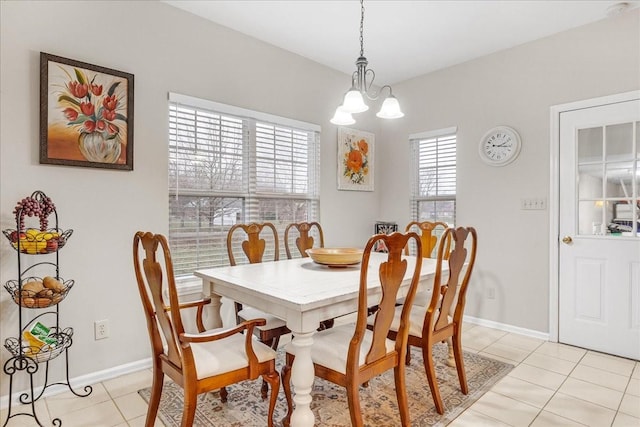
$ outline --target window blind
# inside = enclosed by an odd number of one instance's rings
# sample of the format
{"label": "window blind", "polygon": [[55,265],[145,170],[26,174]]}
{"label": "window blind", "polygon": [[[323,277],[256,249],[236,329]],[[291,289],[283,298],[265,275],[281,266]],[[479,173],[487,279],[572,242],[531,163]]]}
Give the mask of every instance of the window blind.
{"label": "window blind", "polygon": [[413,135],[410,139],[412,154],[412,191],[411,206],[412,218],[418,221],[442,221],[451,225],[455,225],[456,177],[456,145],[457,141],[455,127],[425,134]]}
{"label": "window blind", "polygon": [[[319,221],[319,132],[317,126],[256,112],[254,116],[270,119],[266,122],[253,117],[250,111],[171,93],[169,105],[169,235],[175,274],[179,276],[190,276],[195,269],[228,264],[225,236],[232,225],[239,222],[273,222],[281,236],[289,222]],[[224,111],[239,112],[249,115],[240,116]]]}

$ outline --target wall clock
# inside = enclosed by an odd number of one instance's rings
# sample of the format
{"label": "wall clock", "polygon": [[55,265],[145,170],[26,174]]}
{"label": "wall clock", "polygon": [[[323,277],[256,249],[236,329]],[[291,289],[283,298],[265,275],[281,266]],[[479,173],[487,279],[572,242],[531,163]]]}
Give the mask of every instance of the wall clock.
{"label": "wall clock", "polygon": [[521,139],[517,131],[509,127],[503,126],[497,126],[488,131],[480,140],[479,149],[479,154],[481,159],[488,164],[492,166],[503,166],[512,162],[519,154],[521,147]]}

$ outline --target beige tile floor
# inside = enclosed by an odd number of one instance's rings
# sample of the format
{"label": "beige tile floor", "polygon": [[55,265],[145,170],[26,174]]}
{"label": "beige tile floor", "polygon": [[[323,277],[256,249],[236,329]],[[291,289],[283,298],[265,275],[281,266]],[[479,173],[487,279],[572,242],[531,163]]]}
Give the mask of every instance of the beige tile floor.
{"label": "beige tile floor", "polygon": [[[449,425],[453,427],[507,426],[527,426],[538,427],[551,426],[640,427],[640,366],[638,362],[484,327],[466,324],[463,345],[464,349],[514,364],[515,368],[483,396]],[[61,418],[63,427],[130,427],[144,426],[147,404],[137,395],[137,390],[149,386],[151,382],[150,369],[95,384],[93,393],[87,398],[78,398],[68,392],[49,397],[37,402],[37,414],[44,425],[50,425],[53,417]],[[8,426],[36,426],[32,418],[23,416],[11,419]],[[2,411],[0,421],[4,423],[7,411]],[[155,426],[163,426],[158,420]]]}

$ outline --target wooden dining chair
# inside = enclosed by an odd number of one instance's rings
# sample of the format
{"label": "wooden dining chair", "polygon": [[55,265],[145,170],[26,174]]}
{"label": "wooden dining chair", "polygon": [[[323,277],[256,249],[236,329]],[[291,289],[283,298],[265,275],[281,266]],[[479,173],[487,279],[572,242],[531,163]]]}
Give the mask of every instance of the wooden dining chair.
{"label": "wooden dining chair", "polygon": [[[285,228],[284,237],[284,241],[285,251],[288,259],[292,259],[295,252],[291,250],[294,243],[299,255],[304,258],[309,257],[306,250],[316,247],[324,248],[324,235],[321,225],[317,222],[301,222],[299,223],[291,223]],[[328,319],[321,322],[319,330],[327,329],[333,327],[334,323],[334,319]],[[319,242],[315,245],[314,233],[317,237]]]}
{"label": "wooden dining chair", "polygon": [[[402,426],[410,426],[410,420],[405,382],[405,353],[407,349],[408,317],[412,301],[418,285],[422,263],[419,236],[415,233],[400,233],[396,232],[389,235],[378,234],[369,239],[363,253],[360,276],[357,318],[355,325],[351,324],[331,328],[316,333],[310,352],[316,376],[346,388],[349,409],[352,426],[363,427],[363,422],[359,396],[359,386],[376,376],[390,369],[394,370],[395,386]],[[383,241],[389,251],[380,265],[378,271],[372,272],[373,280],[379,279],[379,289],[375,292],[378,309],[373,330],[367,330],[368,307],[374,305],[370,296],[369,262],[372,250],[378,241]],[[387,338],[395,310],[395,303],[400,286],[405,280],[409,280],[410,284],[407,295],[407,306],[401,317],[401,324],[395,342]],[[291,369],[295,356],[296,346],[289,344],[286,348],[286,363],[282,371],[282,379],[288,407],[288,414],[283,422],[285,426],[289,425],[292,409],[291,380]],[[403,254],[403,249],[412,238],[416,243],[420,256],[409,259]]]}
{"label": "wooden dining chair", "polygon": [[[419,232],[422,245],[422,253],[424,257],[431,258],[438,245],[438,235],[442,238],[446,229],[450,227],[446,223],[438,221],[434,222],[428,221],[413,221],[408,223],[405,229],[405,232],[414,231]],[[451,245],[451,239],[449,235],[446,239],[445,259],[448,259],[448,255]],[[404,249],[408,255],[410,251],[409,245]]]}
{"label": "wooden dining chair", "polygon": [[[405,228],[405,232],[414,231],[419,234],[422,245],[422,251],[423,257],[428,258],[437,255],[437,249],[439,241],[444,237],[444,233],[448,227],[447,223],[436,221],[437,222],[425,221],[413,221],[408,223]],[[425,306],[429,304],[430,294],[419,290],[413,303],[421,306]],[[449,234],[445,239],[446,244],[444,254],[444,259],[448,259],[451,246],[451,238]],[[413,251],[409,244],[405,249],[405,254],[409,254]],[[397,304],[404,304],[404,298],[399,298]],[[407,361],[409,361],[411,356],[410,352],[407,352]]]}
{"label": "wooden dining chair", "polygon": [[[421,348],[427,377],[437,412],[443,415],[444,406],[440,393],[433,358],[433,345],[440,342],[448,341],[453,355],[461,389],[464,394],[468,394],[468,389],[462,351],[462,324],[468,286],[475,262],[477,245],[477,233],[473,227],[447,228],[441,239],[437,253],[436,269],[430,301],[427,307],[413,303],[409,320],[410,325],[407,345]],[[396,339],[401,336],[403,320],[408,302],[395,308],[395,315],[390,329],[389,338]],[[447,277],[443,277],[442,266],[444,262],[449,263]],[[445,257],[450,237],[453,245],[447,260]]]}
{"label": "wooden dining chair", "polygon": [[324,235],[321,225],[317,222],[300,222],[298,223],[292,223],[287,226],[284,233],[284,242],[286,254],[288,259],[292,259],[293,255],[291,248],[294,242],[299,254],[303,257],[309,257],[305,250],[313,248],[316,242],[313,235],[317,235],[319,242],[316,247],[324,248]]}
{"label": "wooden dining chair", "polygon": [[[279,244],[277,231],[273,223],[264,223],[236,224],[229,229],[227,236],[227,248],[230,265],[237,265],[236,253],[244,255],[244,262],[252,263],[262,263],[267,253],[272,261],[279,261]],[[256,326],[253,331],[259,340],[277,351],[280,337],[290,332],[284,320],[272,315],[248,306],[234,302],[237,323],[239,324],[250,319],[261,318],[266,320],[265,324]],[[262,386],[262,397],[267,398],[268,386],[266,380]]]}
{"label": "wooden dining chair", "polygon": [[[153,371],[152,387],[145,427],[153,427],[159,406],[165,374],[184,389],[184,400],[181,427],[189,427],[193,425],[198,394],[220,389],[222,401],[226,401],[224,387],[245,380],[261,377],[271,385],[272,391],[269,403],[267,426],[273,427],[273,414],[279,389],[280,379],[275,367],[276,352],[269,347],[252,339],[253,328],[265,324],[265,319],[256,319],[241,323],[234,328],[205,330],[202,321],[202,306],[210,302],[210,298],[184,303],[179,302],[168,242],[163,235],[137,231],[133,240],[133,254],[134,268],[152,349]],[[186,308],[196,308],[199,334],[185,332],[181,311]]]}

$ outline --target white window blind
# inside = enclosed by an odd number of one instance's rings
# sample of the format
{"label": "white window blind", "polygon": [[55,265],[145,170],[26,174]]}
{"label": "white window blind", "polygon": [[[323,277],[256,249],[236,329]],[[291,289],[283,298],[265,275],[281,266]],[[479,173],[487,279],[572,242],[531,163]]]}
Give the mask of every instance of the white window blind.
{"label": "white window blind", "polygon": [[441,221],[451,225],[455,225],[456,179],[456,128],[451,128],[433,132],[410,136],[410,142],[413,156],[412,167],[412,194],[411,205],[412,219],[419,221]]}
{"label": "white window blind", "polygon": [[[169,105],[169,204],[170,210],[169,239],[176,276],[189,276],[195,269],[227,264],[226,235],[232,225],[239,222],[272,222],[278,230],[281,241],[285,226],[292,222],[319,221],[319,128],[296,121],[233,107],[171,93]],[[269,119],[263,121],[254,117]],[[241,116],[232,113],[246,114]]]}

